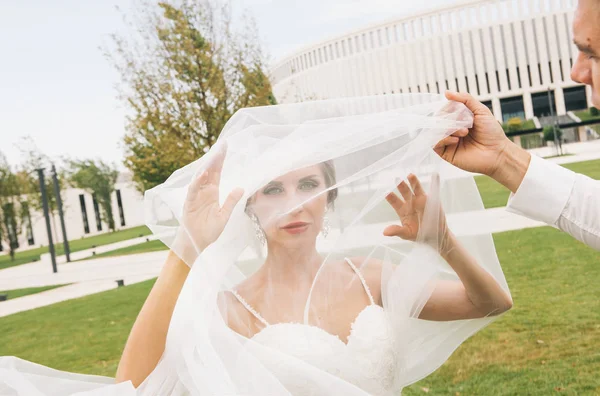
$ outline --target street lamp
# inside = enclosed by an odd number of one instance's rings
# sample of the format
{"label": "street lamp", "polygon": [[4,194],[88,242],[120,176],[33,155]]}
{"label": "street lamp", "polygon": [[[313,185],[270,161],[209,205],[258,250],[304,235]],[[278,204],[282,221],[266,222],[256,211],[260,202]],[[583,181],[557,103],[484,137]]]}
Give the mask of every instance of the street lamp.
{"label": "street lamp", "polygon": [[38,168],[36,170],[38,174],[38,179],[39,179],[43,210],[44,214],[47,232],[48,238],[48,243],[51,260],[52,265],[53,273],[57,273],[57,269],[56,258],[53,240],[52,235],[48,205],[48,201],[45,187],[44,168]]}
{"label": "street lamp", "polygon": [[552,88],[548,87],[548,99],[550,110],[551,115],[553,122],[553,130],[554,142],[556,149],[556,155],[558,156],[562,155],[562,153],[560,149],[560,144],[558,136],[559,127],[558,118],[554,113],[553,104],[551,93],[551,89]]}
{"label": "street lamp", "polygon": [[71,262],[70,255],[70,251],[69,242],[67,236],[63,210],[62,199],[60,193],[60,189],[56,169],[54,164],[52,164],[51,171],[57,206],[59,214],[60,222],[62,231],[63,241],[64,250],[67,262]]}

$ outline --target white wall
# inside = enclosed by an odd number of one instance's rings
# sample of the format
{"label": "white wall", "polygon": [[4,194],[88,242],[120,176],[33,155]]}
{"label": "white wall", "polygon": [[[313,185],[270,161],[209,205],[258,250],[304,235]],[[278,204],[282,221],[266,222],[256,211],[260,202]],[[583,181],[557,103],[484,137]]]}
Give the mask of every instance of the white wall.
{"label": "white wall", "polygon": [[[102,230],[98,231],[92,195],[80,189],[70,188],[62,192],[64,214],[68,240],[72,240],[108,232],[108,224],[102,221]],[[116,229],[130,228],[144,224],[143,211],[143,195],[137,191],[129,179],[128,174],[121,174],[119,182],[115,186],[115,190],[120,190],[125,220],[125,226],[121,225],[117,200],[116,191],[112,195],[112,206]],[[26,229],[23,230],[19,240],[21,250],[48,245],[48,240],[44,215],[40,212],[31,212],[34,240],[34,245],[28,246]],[[63,240],[59,217],[56,213],[53,222],[51,217],[51,225],[54,243],[62,243]],[[90,233],[85,233],[79,195],[84,196]]]}
{"label": "white wall", "polygon": [[305,48],[293,55],[282,60],[271,69],[274,93],[280,103],[348,96],[376,95],[393,93],[424,92],[441,93],[448,89],[470,92],[482,101],[491,100],[497,119],[502,120],[499,99],[523,95],[526,118],[534,117],[530,93],[545,92],[549,88],[556,91],[556,106],[559,114],[565,114],[563,88],[577,86],[570,78],[571,63],[577,57],[577,50],[572,41],[571,28],[576,0],[485,0],[464,2],[460,5],[402,19],[390,21],[346,34]]}

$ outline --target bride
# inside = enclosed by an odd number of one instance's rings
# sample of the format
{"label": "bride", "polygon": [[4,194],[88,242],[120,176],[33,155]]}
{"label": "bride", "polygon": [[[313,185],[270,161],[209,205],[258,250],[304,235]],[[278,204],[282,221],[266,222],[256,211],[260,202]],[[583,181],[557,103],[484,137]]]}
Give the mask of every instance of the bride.
{"label": "bride", "polygon": [[[80,387],[105,394],[119,387],[121,394],[176,395],[287,395],[397,395],[406,386],[433,372],[469,336],[513,305],[489,235],[454,235],[449,226],[453,219],[459,225],[462,213],[483,208],[472,178],[440,162],[431,149],[437,141],[470,123],[470,112],[435,95],[393,95],[388,97],[346,99],[241,110],[229,121],[218,142],[203,158],[174,173],[166,183],[145,193],[148,224],[172,250],[131,331],[116,374],[117,385]],[[33,370],[22,360],[13,372],[28,372],[18,384],[13,380],[12,390],[29,383],[64,384],[62,373]],[[85,376],[68,378],[81,385],[94,382]],[[0,384],[10,385],[0,360]]]}

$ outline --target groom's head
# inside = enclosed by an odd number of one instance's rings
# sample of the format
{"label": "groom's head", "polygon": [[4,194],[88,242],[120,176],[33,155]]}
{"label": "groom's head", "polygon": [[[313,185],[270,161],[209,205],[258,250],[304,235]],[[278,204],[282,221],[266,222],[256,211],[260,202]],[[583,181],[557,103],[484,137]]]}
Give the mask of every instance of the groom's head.
{"label": "groom's head", "polygon": [[600,109],[600,0],[579,0],[573,24],[573,33],[575,45],[579,48],[579,54],[572,68],[571,77],[575,81],[592,86],[592,105]]}

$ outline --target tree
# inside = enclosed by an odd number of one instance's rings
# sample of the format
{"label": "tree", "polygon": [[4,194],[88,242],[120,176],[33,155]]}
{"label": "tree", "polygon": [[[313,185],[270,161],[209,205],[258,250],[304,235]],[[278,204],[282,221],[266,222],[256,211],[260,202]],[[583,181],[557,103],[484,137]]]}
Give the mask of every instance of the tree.
{"label": "tree", "polygon": [[556,136],[560,144],[562,137],[562,132],[559,128],[550,125],[543,128],[543,135],[544,141],[552,141],[553,143],[555,135],[554,132],[556,129]]}
{"label": "tree", "polygon": [[19,246],[19,237],[21,233],[23,220],[23,216],[21,212],[23,207],[22,202],[22,194],[17,174],[13,172],[4,155],[0,152],[0,243],[5,243],[8,247],[11,260],[14,260],[16,250]]}
{"label": "tree", "polygon": [[106,222],[111,231],[115,231],[115,223],[113,214],[111,196],[115,190],[115,186],[119,172],[112,166],[100,160],[73,160],[69,162],[69,179],[72,185],[85,190],[90,193],[95,194],[99,204],[102,209],[101,214],[102,220]]}
{"label": "tree", "polygon": [[558,141],[558,145],[557,149],[558,151],[558,155],[562,155],[562,137],[563,135],[561,129],[556,126],[551,125],[549,126],[544,127],[543,132],[543,137],[544,141],[548,142],[550,141],[554,142],[555,136],[554,130],[555,132],[556,130],[556,137]]}
{"label": "tree", "polygon": [[251,20],[239,34],[233,30],[230,4],[211,0],[182,0],[177,6],[163,2],[156,4],[144,3],[138,23],[130,24],[133,33],[126,37],[113,36],[113,46],[105,52],[122,77],[120,95],[129,110],[124,141],[126,151],[125,166],[133,172],[133,180],[141,191],[163,183],[172,172],[202,156],[216,141],[225,124],[235,111],[244,107],[275,104],[269,80],[264,71],[264,62],[256,32]]}
{"label": "tree", "polygon": [[[22,172],[19,172],[20,183],[23,193],[27,195],[27,210],[31,210],[37,213],[43,213],[43,205],[41,197],[40,185],[36,170],[40,168],[45,168],[45,187],[50,215],[56,240],[58,236],[55,218],[58,214],[57,199],[53,182],[50,172],[51,167],[55,162],[38,148],[31,137],[23,137],[18,144],[23,160],[21,166]],[[68,179],[64,167],[57,167],[57,175],[59,182],[59,192],[61,196],[67,183],[61,183],[60,181]]]}

